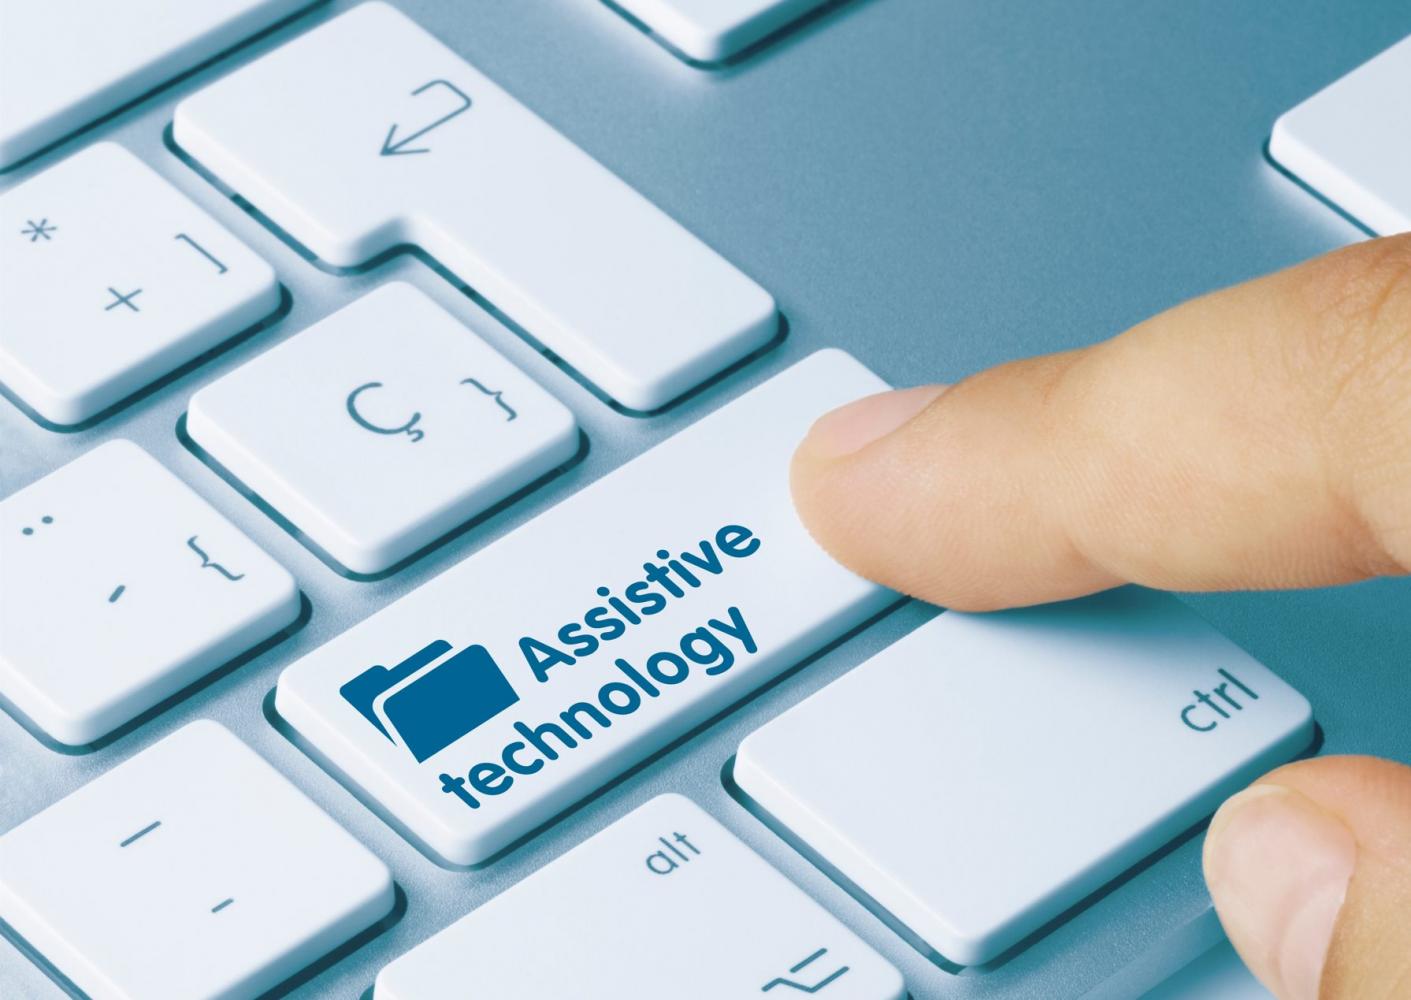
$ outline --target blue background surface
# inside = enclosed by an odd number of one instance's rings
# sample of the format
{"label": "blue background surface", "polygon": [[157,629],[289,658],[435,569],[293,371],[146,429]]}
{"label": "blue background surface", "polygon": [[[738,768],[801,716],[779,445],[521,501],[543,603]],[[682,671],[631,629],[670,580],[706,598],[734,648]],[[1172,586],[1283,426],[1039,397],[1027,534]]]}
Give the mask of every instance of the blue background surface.
{"label": "blue background surface", "polygon": [[[1411,31],[1411,8],[1398,0],[1363,2],[1180,0],[852,0],[733,68],[711,73],[689,68],[593,0],[395,0],[407,12],[773,291],[792,326],[783,345],[708,391],[650,420],[616,414],[418,261],[402,257],[364,275],[336,276],[317,271],[172,155],[161,139],[178,99],[350,4],[328,4],[0,178],[3,189],[97,138],[113,138],[143,156],[273,263],[294,301],[283,321],[85,433],[54,435],[0,403],[0,494],[8,494],[115,434],[139,441],[292,570],[314,607],[302,631],[96,753],[65,757],[43,748],[8,718],[0,718],[0,829],[7,828],[194,717],[217,718],[250,743],[390,864],[410,903],[392,929],[302,985],[298,996],[356,995],[384,963],[656,793],[688,793],[901,966],[916,997],[1124,996],[1213,938],[1215,928],[1199,877],[1199,837],[1187,839],[997,970],[953,976],[929,964],[750,816],[724,791],[719,774],[743,735],[926,619],[933,610],[910,604],[826,654],[480,873],[445,872],[419,854],[267,724],[260,706],[282,666],[649,446],[818,347],[843,346],[895,384],[952,379],[1008,358],[1090,343],[1188,297],[1362,238],[1362,233],[1271,168],[1261,150],[1275,116]],[[178,442],[174,428],[193,390],[394,276],[422,287],[573,408],[592,445],[584,462],[388,579],[367,584],[338,577],[208,469]],[[1333,591],[1192,597],[1199,612],[1308,695],[1327,735],[1326,752],[1359,751],[1411,760],[1411,584],[1377,581]],[[0,943],[0,996],[50,996],[56,992],[34,968]]]}

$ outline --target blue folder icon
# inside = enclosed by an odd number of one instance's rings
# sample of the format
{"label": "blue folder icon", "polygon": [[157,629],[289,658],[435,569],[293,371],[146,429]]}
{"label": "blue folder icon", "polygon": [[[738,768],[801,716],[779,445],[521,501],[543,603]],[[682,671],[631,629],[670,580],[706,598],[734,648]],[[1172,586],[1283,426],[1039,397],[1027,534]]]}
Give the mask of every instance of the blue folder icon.
{"label": "blue folder icon", "polygon": [[453,648],[444,640],[435,640],[391,668],[375,664],[340,686],[340,695],[389,740],[405,745],[419,763],[429,758],[520,700],[487,650],[481,645],[471,645],[443,662],[435,662]]}

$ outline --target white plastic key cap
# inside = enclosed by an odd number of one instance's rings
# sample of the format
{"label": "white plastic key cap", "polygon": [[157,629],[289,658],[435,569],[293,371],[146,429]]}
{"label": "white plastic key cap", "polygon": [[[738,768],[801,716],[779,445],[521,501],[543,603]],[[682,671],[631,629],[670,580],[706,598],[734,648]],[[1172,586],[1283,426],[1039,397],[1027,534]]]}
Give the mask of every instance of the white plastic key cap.
{"label": "white plastic key cap", "polygon": [[837,405],[885,388],[881,380],[841,351],[821,351],[616,470],[290,666],[277,682],[276,709],[308,742],[435,855],[456,865],[480,864],[605,783],[884,608],[895,596],[843,570],[813,542],[794,512],[787,483],[788,458],[815,418]]}
{"label": "white plastic key cap", "polygon": [[[670,794],[659,796],[388,965],[377,977],[373,1000],[435,1000],[452,995],[472,1000],[572,997],[576,1000],[699,1000],[760,996],[771,1000],[813,994],[828,1000],[902,1000],[906,990],[897,969],[687,798]],[[526,962],[525,946],[541,939],[547,922],[572,931],[555,937],[551,956]]]}
{"label": "white plastic key cap", "polygon": [[1269,144],[1270,156],[1292,174],[1374,232],[1385,236],[1411,229],[1411,37],[1407,37],[1300,104],[1276,120]]}
{"label": "white plastic key cap", "polygon": [[1310,706],[1302,696],[1171,597],[1129,589],[1069,604],[983,615],[944,613],[746,738],[737,755],[733,777],[744,792],[935,951],[955,963],[976,964],[991,960],[1213,811],[1222,799],[1308,746],[1314,734]]}
{"label": "white plastic key cap", "polygon": [[358,265],[399,244],[419,245],[618,402],[638,411],[656,409],[772,339],[778,324],[774,301],[763,289],[405,16],[383,3],[367,3],[341,15],[179,104],[173,130],[180,146],[318,256],[335,265]]}
{"label": "white plastic key cap", "polygon": [[69,745],[89,744],[293,622],[299,614],[300,597],[292,577],[181,481],[133,443],[118,439],[96,448],[0,503],[0,694],[54,740]]}
{"label": "white plastic key cap", "polygon": [[395,901],[389,870],[264,760],[217,723],[204,720],[187,725],[0,837],[0,917],[92,1000],[231,1000],[258,996],[385,916]]}
{"label": "white plastic key cap", "polygon": [[279,306],[280,292],[273,270],[212,218],[124,148],[100,142],[0,195],[0,381],[43,419],[62,426],[83,422],[177,367],[271,314]]}
{"label": "white plastic key cap", "polygon": [[187,430],[196,443],[342,565],[357,573],[377,573],[399,562],[452,528],[572,458],[579,446],[576,421],[566,408],[418,290],[401,282],[380,288],[196,393],[188,409]]}
{"label": "white plastic key cap", "polygon": [[34,153],[265,28],[311,2],[307,0],[202,0],[198,3],[174,3],[170,0],[39,0],[0,0],[0,169]]}
{"label": "white plastic key cap", "polygon": [[638,20],[668,44],[692,60],[707,63],[722,62],[822,5],[827,0],[615,0],[616,5]]}

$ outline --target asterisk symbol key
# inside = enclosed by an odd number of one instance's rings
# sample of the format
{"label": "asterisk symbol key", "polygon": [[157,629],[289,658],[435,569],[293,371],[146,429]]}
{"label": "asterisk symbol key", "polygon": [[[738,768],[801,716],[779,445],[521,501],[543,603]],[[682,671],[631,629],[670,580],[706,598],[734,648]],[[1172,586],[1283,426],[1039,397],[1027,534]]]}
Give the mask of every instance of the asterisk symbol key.
{"label": "asterisk symbol key", "polygon": [[27,224],[25,228],[20,231],[22,236],[29,236],[31,243],[37,242],[41,237],[47,241],[52,239],[51,233],[57,230],[57,226],[50,225],[46,216],[37,223],[32,220],[26,220]]}

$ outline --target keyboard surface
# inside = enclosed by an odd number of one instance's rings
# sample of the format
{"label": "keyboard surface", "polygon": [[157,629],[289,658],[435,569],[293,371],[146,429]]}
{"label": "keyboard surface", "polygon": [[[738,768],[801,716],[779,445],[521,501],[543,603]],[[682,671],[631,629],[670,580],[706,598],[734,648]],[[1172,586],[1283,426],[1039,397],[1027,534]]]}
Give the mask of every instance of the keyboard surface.
{"label": "keyboard surface", "polygon": [[1281,117],[1275,124],[1268,147],[1272,160],[1373,233],[1388,234],[1411,229],[1411,111],[1407,97],[1411,92],[1411,36],[1346,74]]}
{"label": "keyboard surface", "polygon": [[[915,998],[1133,996],[1215,941],[1218,932],[1199,878],[1199,837],[1183,837],[999,966],[957,975],[934,965],[739,804],[720,774],[746,736],[929,619],[932,609],[908,603],[848,637],[703,729],[672,746],[480,871],[450,871],[433,863],[271,724],[267,708],[280,672],[308,653],[657,444],[821,348],[841,347],[892,384],[950,380],[1011,357],[1087,344],[1191,295],[1295,262],[1366,235],[1281,176],[1260,153],[1278,116],[1411,32],[1411,13],[1394,0],[1361,3],[1355,19],[1333,5],[1294,0],[1279,18],[1212,0],[1046,6],[985,0],[862,0],[836,5],[722,71],[691,68],[603,3],[575,0],[506,3],[395,0],[410,18],[769,292],[787,323],[787,336],[767,352],[647,419],[618,411],[422,259],[402,254],[338,274],[317,265],[175,154],[165,138],[179,102],[349,8],[339,0],[306,13],[0,176],[0,196],[96,141],[114,141],[138,157],[274,270],[290,299],[284,316],[82,431],[55,434],[7,403],[0,405],[0,497],[8,497],[100,444],[122,436],[140,445],[295,578],[313,613],[293,634],[92,752],[62,755],[0,716],[0,830],[7,830],[198,718],[219,721],[389,866],[408,904],[389,928],[293,985],[293,997],[358,996],[389,963],[659,794],[683,793],[898,968]],[[573,412],[590,446],[579,461],[380,580],[342,577],[187,448],[177,430],[193,393],[394,279],[412,284]],[[1411,760],[1404,650],[1411,646],[1411,598],[1404,583],[1378,582],[1334,591],[1190,598],[1186,602],[1310,700],[1325,737],[1322,752],[1358,751]],[[63,995],[37,967],[0,943],[0,995],[41,998]],[[62,38],[32,39],[62,56]]]}

